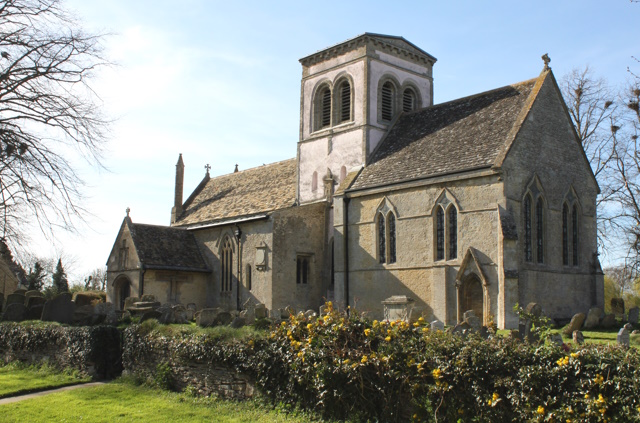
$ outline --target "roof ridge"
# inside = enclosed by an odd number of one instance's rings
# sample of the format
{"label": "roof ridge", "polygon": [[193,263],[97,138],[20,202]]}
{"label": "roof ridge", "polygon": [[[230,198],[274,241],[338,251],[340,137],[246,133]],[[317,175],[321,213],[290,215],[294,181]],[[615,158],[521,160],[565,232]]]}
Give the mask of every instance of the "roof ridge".
{"label": "roof ridge", "polygon": [[296,158],[295,157],[279,161],[266,164],[260,165],[245,169],[234,172],[227,173],[211,177],[211,180],[214,180],[223,177],[239,174],[266,168],[275,165],[284,163],[290,161],[296,160]]}

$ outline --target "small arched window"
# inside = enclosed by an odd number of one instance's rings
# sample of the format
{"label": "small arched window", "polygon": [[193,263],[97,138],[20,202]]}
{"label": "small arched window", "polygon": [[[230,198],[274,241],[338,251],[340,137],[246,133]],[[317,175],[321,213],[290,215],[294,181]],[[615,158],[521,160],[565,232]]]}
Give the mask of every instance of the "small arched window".
{"label": "small arched window", "polygon": [[381,92],[381,119],[385,121],[391,121],[395,113],[395,88],[392,82],[388,81],[383,84]]}
{"label": "small arched window", "polygon": [[569,244],[568,239],[569,235],[568,231],[569,219],[569,209],[567,204],[565,203],[562,210],[562,255],[563,265],[569,265]]}
{"label": "small arched window", "polygon": [[347,122],[351,120],[351,86],[349,82],[345,80],[339,85],[338,92],[339,97],[338,100],[338,112],[339,110],[338,123]]}
{"label": "small arched window", "polygon": [[538,198],[536,205],[536,246],[537,252],[536,256],[537,260],[537,263],[544,263],[544,241],[543,237],[544,231],[544,207],[542,198]]}
{"label": "small arched window", "polygon": [[318,175],[317,171],[314,171],[312,175],[311,186],[311,188],[312,192],[316,192],[318,188]]}
{"label": "small arched window", "polygon": [[444,211],[441,206],[438,205],[436,215],[436,260],[443,260],[445,257],[445,239],[444,241],[445,234]]}
{"label": "small arched window", "polygon": [[406,88],[403,93],[402,102],[403,112],[407,113],[412,111],[416,109],[416,95],[413,89],[409,88]]}
{"label": "small arched window", "polygon": [[377,225],[378,245],[378,257],[380,263],[386,263],[386,228],[384,215],[382,213],[378,213]]}
{"label": "small arched window", "polygon": [[318,130],[329,127],[331,124],[331,89],[329,85],[325,85],[316,92],[314,103],[314,122],[313,126],[314,130]]}
{"label": "small arched window", "polygon": [[572,253],[573,265],[576,266],[579,264],[578,237],[578,226],[579,222],[578,217],[578,207],[574,203],[572,210]]}
{"label": "small arched window", "polygon": [[524,228],[525,235],[524,238],[524,253],[525,261],[530,262],[532,261],[532,212],[531,208],[532,204],[531,197],[528,193],[525,197],[523,206]]}
{"label": "small arched window", "polygon": [[457,258],[457,211],[455,206],[451,205],[449,209],[448,216],[449,240],[449,259],[453,259]]}
{"label": "small arched window", "polygon": [[224,240],[222,245],[220,261],[221,261],[221,291],[227,292],[232,290],[232,270],[233,254],[232,245],[230,237],[226,236]]}
{"label": "small arched window", "polygon": [[347,171],[346,166],[342,166],[340,170],[340,181],[338,182],[342,182],[346,179],[347,173]]}

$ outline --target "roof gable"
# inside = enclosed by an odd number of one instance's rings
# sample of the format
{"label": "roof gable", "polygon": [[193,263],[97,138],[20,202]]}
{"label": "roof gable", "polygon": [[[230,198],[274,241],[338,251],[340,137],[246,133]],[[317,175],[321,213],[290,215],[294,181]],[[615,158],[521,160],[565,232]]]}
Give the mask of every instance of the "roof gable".
{"label": "roof gable", "polygon": [[293,206],[296,198],[296,159],[283,161],[209,179],[192,194],[184,206],[184,210],[173,226],[185,226],[222,221],[239,217],[255,215]]}
{"label": "roof gable", "polygon": [[365,167],[357,179],[352,185],[351,190],[362,189],[489,167],[493,166],[513,127],[518,124],[518,118],[538,79],[534,79],[472,96],[425,108],[415,112],[400,115],[370,159],[370,164]]}

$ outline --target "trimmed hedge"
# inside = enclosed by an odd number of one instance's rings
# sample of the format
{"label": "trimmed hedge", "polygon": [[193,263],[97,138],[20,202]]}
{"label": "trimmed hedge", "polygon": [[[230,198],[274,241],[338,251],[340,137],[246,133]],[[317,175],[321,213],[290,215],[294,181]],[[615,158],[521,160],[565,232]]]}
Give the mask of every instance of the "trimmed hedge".
{"label": "trimmed hedge", "polygon": [[183,367],[195,363],[223,364],[253,378],[260,389],[276,403],[284,403],[313,410],[328,418],[356,421],[440,421],[449,422],[576,421],[640,421],[640,356],[637,350],[614,346],[590,345],[574,349],[547,345],[535,346],[500,337],[487,340],[471,335],[464,339],[447,333],[430,331],[421,319],[412,326],[402,322],[373,322],[352,312],[350,317],[332,310],[322,318],[293,317],[274,328],[266,338],[224,342],[208,334],[181,333],[169,337],[156,330],[148,331],[138,324],[124,330],[123,361],[126,368],[135,369],[138,362],[153,360]]}
{"label": "trimmed hedge", "polygon": [[0,326],[0,355],[5,362],[17,360],[29,364],[48,363],[62,369],[73,368],[98,379],[113,378],[120,375],[122,369],[121,362],[121,345],[120,334],[117,328],[110,326],[69,327],[56,324],[47,324],[38,322],[38,324],[2,322]]}

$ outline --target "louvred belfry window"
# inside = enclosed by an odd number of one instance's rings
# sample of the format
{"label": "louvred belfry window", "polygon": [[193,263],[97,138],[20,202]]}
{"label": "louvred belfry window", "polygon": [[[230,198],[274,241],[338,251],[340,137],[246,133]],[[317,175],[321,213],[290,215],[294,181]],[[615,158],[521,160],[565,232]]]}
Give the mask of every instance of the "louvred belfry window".
{"label": "louvred belfry window", "polygon": [[406,88],[403,94],[403,112],[407,113],[412,111],[415,110],[415,94],[413,90],[409,88]]}
{"label": "louvred belfry window", "polygon": [[331,93],[329,88],[325,88],[322,93],[321,114],[321,128],[330,126],[331,120]]}
{"label": "louvred belfry window", "polygon": [[381,92],[381,119],[387,121],[391,121],[393,117],[394,113],[394,85],[388,81],[383,84]]}
{"label": "louvred belfry window", "polygon": [[340,110],[339,123],[346,122],[351,120],[351,87],[348,81],[344,81],[340,87]]}

